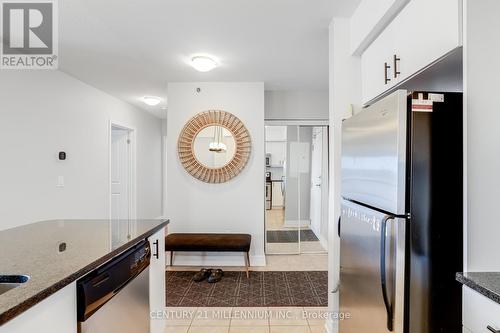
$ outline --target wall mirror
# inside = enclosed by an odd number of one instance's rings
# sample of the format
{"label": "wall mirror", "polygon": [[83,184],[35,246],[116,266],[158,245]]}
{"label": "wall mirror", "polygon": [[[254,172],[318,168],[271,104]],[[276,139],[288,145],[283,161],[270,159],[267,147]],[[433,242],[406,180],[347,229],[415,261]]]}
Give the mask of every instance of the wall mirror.
{"label": "wall mirror", "polygon": [[196,136],[193,144],[195,158],[203,165],[210,168],[218,168],[222,167],[231,161],[235,153],[235,146],[236,146],[234,138],[230,131],[225,127],[218,125],[214,125],[203,128]]}
{"label": "wall mirror", "polygon": [[237,117],[230,113],[218,110],[210,110],[198,114],[189,120],[181,132],[178,143],[178,152],[181,163],[188,173],[200,180],[209,183],[221,183],[226,182],[235,177],[243,170],[247,163],[251,152],[251,138],[249,133],[245,126]]}

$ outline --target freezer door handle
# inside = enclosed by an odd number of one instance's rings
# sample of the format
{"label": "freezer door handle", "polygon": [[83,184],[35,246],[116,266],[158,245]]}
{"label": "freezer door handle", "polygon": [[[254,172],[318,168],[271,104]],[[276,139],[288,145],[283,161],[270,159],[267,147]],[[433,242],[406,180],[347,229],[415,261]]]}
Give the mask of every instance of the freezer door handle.
{"label": "freezer door handle", "polygon": [[381,237],[380,260],[380,265],[381,283],[382,289],[383,299],[387,314],[387,328],[389,331],[393,331],[393,305],[389,300],[387,289],[386,259],[386,238],[387,224],[389,220],[393,220],[396,219],[392,216],[386,216],[381,223]]}

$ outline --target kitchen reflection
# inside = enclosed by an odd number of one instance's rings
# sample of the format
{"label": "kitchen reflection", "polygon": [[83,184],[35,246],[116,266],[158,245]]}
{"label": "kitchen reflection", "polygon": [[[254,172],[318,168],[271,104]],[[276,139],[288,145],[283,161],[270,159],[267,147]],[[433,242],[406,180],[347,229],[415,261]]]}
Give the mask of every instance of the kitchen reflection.
{"label": "kitchen reflection", "polygon": [[288,126],[267,126],[265,131],[266,137],[265,144],[266,150],[265,161],[266,172],[265,176],[266,242],[266,254],[277,254],[325,253],[327,248],[328,230],[327,224],[328,210],[328,126],[304,126],[290,125]]}

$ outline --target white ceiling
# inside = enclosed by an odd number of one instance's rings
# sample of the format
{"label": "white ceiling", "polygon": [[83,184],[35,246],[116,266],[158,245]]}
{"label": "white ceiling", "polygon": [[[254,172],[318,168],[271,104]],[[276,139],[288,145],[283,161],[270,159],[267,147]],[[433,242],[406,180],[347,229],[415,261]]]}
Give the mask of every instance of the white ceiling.
{"label": "white ceiling", "polygon": [[[360,1],[358,0],[106,0],[59,0],[60,69],[81,80],[125,101],[158,115],[162,115],[161,105],[166,105],[167,82],[212,81],[264,81],[266,90],[326,90],[328,83],[328,26],[333,16],[348,16]],[[221,65],[210,73],[199,73],[186,64],[191,56],[199,53],[213,55],[219,59]],[[165,99],[164,103],[156,107],[147,107],[138,99],[145,95],[156,95]]]}

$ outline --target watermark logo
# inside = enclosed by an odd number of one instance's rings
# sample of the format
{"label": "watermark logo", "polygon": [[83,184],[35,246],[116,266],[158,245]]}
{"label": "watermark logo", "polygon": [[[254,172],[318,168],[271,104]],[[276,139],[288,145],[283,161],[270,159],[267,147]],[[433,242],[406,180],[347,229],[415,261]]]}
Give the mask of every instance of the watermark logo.
{"label": "watermark logo", "polygon": [[24,2],[12,0],[0,0],[1,33],[0,68],[5,69],[57,69],[58,63],[58,36],[57,5],[56,0],[41,0],[28,2]]}

